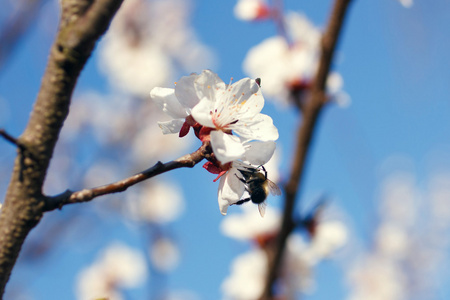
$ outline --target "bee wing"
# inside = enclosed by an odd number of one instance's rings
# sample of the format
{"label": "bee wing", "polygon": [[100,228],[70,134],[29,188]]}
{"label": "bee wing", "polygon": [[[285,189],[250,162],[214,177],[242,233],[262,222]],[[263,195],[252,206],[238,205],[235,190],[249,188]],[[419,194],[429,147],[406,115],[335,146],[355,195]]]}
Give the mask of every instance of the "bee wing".
{"label": "bee wing", "polygon": [[268,179],[267,179],[269,190],[272,195],[276,195],[277,196],[281,195],[281,190],[275,183]]}
{"label": "bee wing", "polygon": [[266,204],[265,200],[264,202],[258,204],[258,209],[261,216],[262,217],[264,217],[266,209],[267,204]]}

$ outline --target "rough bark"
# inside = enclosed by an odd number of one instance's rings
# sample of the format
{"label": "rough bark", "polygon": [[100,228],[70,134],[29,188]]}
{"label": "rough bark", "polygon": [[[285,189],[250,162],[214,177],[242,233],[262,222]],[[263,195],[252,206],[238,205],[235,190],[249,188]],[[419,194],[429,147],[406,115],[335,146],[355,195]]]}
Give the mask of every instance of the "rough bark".
{"label": "rough bark", "polygon": [[71,96],[78,77],[99,38],[106,30],[113,16],[121,4],[123,0],[107,0],[87,1],[65,0],[61,2],[62,10],[59,31],[50,51],[50,55],[37,98],[27,126],[22,135],[17,139],[18,151],[9,185],[0,215],[0,295],[3,295],[5,287],[24,241],[31,229],[38,224],[43,215],[45,198],[42,194],[42,187],[58,136],[69,111]]}

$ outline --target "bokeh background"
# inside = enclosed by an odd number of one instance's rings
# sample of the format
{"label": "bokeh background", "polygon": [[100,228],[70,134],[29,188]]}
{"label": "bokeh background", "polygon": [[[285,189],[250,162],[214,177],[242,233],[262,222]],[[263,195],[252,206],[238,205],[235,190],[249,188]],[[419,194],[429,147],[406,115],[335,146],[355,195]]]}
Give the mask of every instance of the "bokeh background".
{"label": "bokeh background", "polygon": [[[342,92],[347,95],[345,103],[332,102],[324,110],[314,138],[296,211],[304,215],[319,199],[326,198],[325,219],[340,223],[346,229],[345,242],[328,257],[308,268],[304,274],[310,284],[295,291],[304,299],[448,299],[450,212],[450,109],[448,97],[450,93],[450,39],[448,35],[450,4],[449,0],[415,1],[410,8],[395,0],[361,1],[352,2],[332,68],[343,77]],[[7,288],[6,299],[88,299],[89,289],[100,290],[109,286],[117,299],[228,299],[224,282],[230,276],[233,259],[255,247],[250,240],[237,240],[225,232],[223,222],[233,215],[258,214],[256,207],[230,207],[228,216],[222,216],[218,210],[215,177],[198,165],[194,169],[176,170],[145,182],[121,194],[105,196],[89,203],[70,206],[47,214],[26,242]],[[148,1],[126,11],[102,40],[80,76],[73,98],[70,114],[63,130],[48,175],[44,192],[51,194],[100,185],[126,177],[151,166],[159,160],[168,161],[197,149],[201,144],[191,136],[183,138],[162,135],[156,123],[165,119],[149,100],[149,91],[156,86],[171,87],[182,76],[208,68],[213,70],[226,82],[249,76],[243,69],[243,62],[251,48],[278,33],[275,24],[269,20],[250,22],[238,19],[234,14],[235,1]],[[24,129],[38,90],[58,21],[58,1],[41,0],[24,16],[31,22],[10,52],[3,52],[0,67],[0,127],[17,137]],[[271,116],[280,133],[277,152],[269,173],[281,186],[290,172],[295,132],[302,115],[293,106],[280,103],[276,97],[267,97],[263,112]],[[319,29],[325,28],[332,5],[331,1],[291,1],[283,1],[284,11],[302,12]],[[15,155],[14,146],[0,141],[0,194],[5,195]],[[9,24],[30,2],[1,0],[0,27],[2,34],[14,32]],[[269,209],[279,210],[283,197],[269,197]],[[233,230],[246,232],[249,223],[239,221]]]}

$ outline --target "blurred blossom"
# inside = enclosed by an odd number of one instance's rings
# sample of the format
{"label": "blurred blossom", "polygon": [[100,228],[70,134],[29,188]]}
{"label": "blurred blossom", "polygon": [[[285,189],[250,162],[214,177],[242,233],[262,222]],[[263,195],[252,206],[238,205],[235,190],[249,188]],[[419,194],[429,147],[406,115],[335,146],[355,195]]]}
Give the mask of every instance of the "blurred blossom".
{"label": "blurred blossom", "polygon": [[[244,71],[253,77],[260,76],[262,89],[265,95],[278,101],[284,104],[288,104],[291,95],[297,94],[301,96],[309,87],[318,66],[320,50],[320,44],[321,32],[302,14],[291,12],[286,17],[286,27],[287,35],[289,40],[282,36],[278,36],[269,38],[249,50],[243,64]],[[332,99],[336,98],[338,103],[348,103],[349,97],[341,92],[343,81],[340,76],[332,72],[329,76],[327,83],[327,88]]]}
{"label": "blurred blossom", "polygon": [[107,298],[113,300],[120,299],[124,299],[120,293],[120,289],[129,289],[134,288],[142,284],[148,276],[147,272],[145,259],[142,253],[120,243],[114,243],[102,251],[95,262],[90,266],[82,270],[78,276],[77,285],[77,291],[78,299],[84,300],[88,299]]}
{"label": "blurred blossom", "polygon": [[125,139],[129,135],[134,119],[132,112],[132,100],[128,97],[121,97],[104,95],[91,91],[76,96],[72,103],[70,113],[64,127],[64,133],[63,137],[74,138],[82,129],[91,128],[97,140],[102,143],[115,143]]}
{"label": "blurred blossom", "polygon": [[92,187],[99,186],[111,183],[117,180],[117,177],[120,173],[117,165],[115,165],[112,161],[102,160],[97,162],[89,168],[83,179],[84,185],[86,187]]}
{"label": "blurred blossom", "polygon": [[179,187],[175,184],[161,181],[151,181],[153,182],[148,182],[143,186],[142,190],[135,194],[130,196],[128,201],[126,203],[128,213],[132,219],[141,221],[157,223],[164,223],[171,222],[180,216],[184,209],[184,202],[182,193]]}
{"label": "blurred blossom", "polygon": [[210,50],[200,43],[193,29],[189,24],[190,6],[190,1],[182,0],[130,0],[124,2],[114,19],[109,30],[102,43],[100,51],[101,67],[110,80],[112,86],[117,87],[135,95],[144,98],[152,87],[167,85],[177,73],[206,67],[212,63],[212,56]]}
{"label": "blurred blossom", "polygon": [[180,255],[179,250],[172,240],[166,237],[162,237],[155,240],[150,249],[150,258],[153,266],[160,271],[165,272],[169,272],[176,268],[178,264],[180,259]]}
{"label": "blurred blossom", "polygon": [[409,249],[410,239],[408,236],[408,232],[401,226],[400,226],[394,222],[387,222],[380,224],[375,234],[376,245],[380,252],[385,255],[399,259],[405,256],[410,248]]}
{"label": "blurred blossom", "polygon": [[450,229],[450,215],[448,207],[450,196],[450,175],[446,173],[440,173],[432,176],[426,190],[416,183],[413,173],[399,172],[390,175],[382,182],[380,197],[379,223],[375,229],[374,240],[371,248],[361,255],[349,271],[350,294],[348,299],[394,299],[426,299],[438,290],[441,276],[448,277],[448,259],[447,254],[450,249],[450,241],[447,237]]}
{"label": "blurred blossom", "polygon": [[430,202],[432,214],[435,218],[438,227],[450,227],[450,173],[444,173],[434,176],[430,181],[429,187],[430,193]]}
{"label": "blurred blossom", "polygon": [[387,220],[393,220],[403,226],[411,226],[416,222],[417,216],[417,207],[420,193],[415,186],[414,177],[408,173],[398,173],[391,176],[382,183],[381,192],[381,197],[380,216]]}
{"label": "blurred blossom", "polygon": [[399,0],[399,1],[403,6],[407,8],[412,7],[413,3],[413,0]]}
{"label": "blurred blossom", "polygon": [[[290,235],[287,241],[286,250],[280,272],[281,276],[280,287],[286,299],[290,299],[297,293],[311,291],[314,286],[313,269],[316,265],[325,259],[330,257],[347,242],[347,229],[340,221],[327,221],[318,224],[317,231],[311,240],[306,240],[302,235],[295,233]],[[232,264],[230,276],[226,278],[222,286],[226,299],[258,299],[262,292],[267,270],[267,257],[264,251],[258,248],[237,257]],[[221,223],[221,231],[227,236],[241,240],[251,240],[258,241],[260,245],[275,237],[280,227],[281,215],[277,210],[267,209],[267,218],[262,219],[248,208],[244,208],[242,214],[232,214]]]}
{"label": "blurred blossom", "polygon": [[348,237],[348,233],[347,229],[343,223],[339,221],[323,221],[318,224],[313,238],[311,242],[310,249],[315,254],[318,259],[322,259],[331,255],[337,250],[342,247],[347,243]]}
{"label": "blurred blossom", "polygon": [[303,237],[297,234],[293,234],[288,238],[286,246],[286,253],[283,259],[284,259],[282,274],[283,281],[285,285],[284,289],[291,297],[286,298],[294,298],[293,295],[298,291],[305,293],[306,292],[311,292],[315,285],[313,274],[313,267],[319,261],[316,259],[311,259],[315,256],[313,254],[309,249],[308,243],[303,238]]}
{"label": "blurred blossom", "polygon": [[270,9],[265,0],[238,0],[234,8],[234,13],[235,17],[241,20],[246,21],[251,21],[268,18],[270,14]]}
{"label": "blurred blossom", "polygon": [[398,264],[391,260],[378,256],[368,256],[358,262],[351,271],[349,276],[351,284],[354,288],[351,294],[347,299],[350,300],[358,300],[362,299],[367,300],[394,300],[407,299],[405,292],[408,287],[404,272]]}
{"label": "blurred blossom", "polygon": [[258,238],[259,236],[272,235],[277,233],[280,227],[280,222],[281,220],[279,211],[271,207],[267,207],[265,217],[261,218],[259,214],[250,206],[242,206],[242,213],[236,213],[230,215],[221,222],[221,230],[223,234],[234,239],[245,240],[250,240]]}
{"label": "blurred blossom", "polygon": [[[154,104],[150,102],[137,101],[133,98],[122,95],[102,95],[95,92],[86,92],[76,97],[71,106],[71,112],[65,124],[63,138],[68,140],[72,140],[81,136],[85,137],[85,130],[92,131],[96,140],[102,146],[108,146],[108,150],[113,146],[125,147],[131,150],[129,158],[138,165],[149,164],[157,160],[167,159],[183,152],[189,144],[189,140],[181,141],[174,137],[166,137],[162,135],[157,125],[153,122],[148,122],[149,119],[164,118]],[[121,152],[122,158],[125,153]]]}
{"label": "blurred blossom", "polygon": [[179,290],[175,291],[168,291],[170,292],[166,295],[164,297],[165,300],[199,300],[201,299],[200,296],[195,293],[195,292],[187,290]]}
{"label": "blurred blossom", "polygon": [[241,255],[234,259],[231,266],[231,274],[225,280],[222,285],[222,290],[225,295],[225,299],[243,300],[258,299],[262,292],[264,286],[265,278],[267,271],[267,257],[264,251],[260,249],[256,249]]}
{"label": "blurred blossom", "polygon": [[[181,140],[176,136],[171,135],[169,136],[165,136],[161,134],[161,130],[155,122],[150,122],[138,130],[132,142],[132,156],[140,165],[153,163],[154,161],[163,159],[168,160],[172,160],[176,156],[180,155],[186,151],[191,143],[191,139],[185,139]],[[150,120],[157,118],[157,116],[151,116]],[[158,115],[156,113],[152,115]]]}

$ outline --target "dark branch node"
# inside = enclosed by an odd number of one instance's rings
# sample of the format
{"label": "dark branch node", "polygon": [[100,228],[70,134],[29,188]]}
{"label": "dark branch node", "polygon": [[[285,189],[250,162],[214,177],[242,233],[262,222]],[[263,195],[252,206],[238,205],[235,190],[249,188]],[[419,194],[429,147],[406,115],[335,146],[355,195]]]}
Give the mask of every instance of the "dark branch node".
{"label": "dark branch node", "polygon": [[70,198],[73,193],[71,190],[66,190],[66,191],[58,195],[51,197],[47,197],[45,198],[45,202],[44,211],[50,211],[56,209],[57,209],[61,210],[64,205],[66,204],[68,199],[70,199]]}

